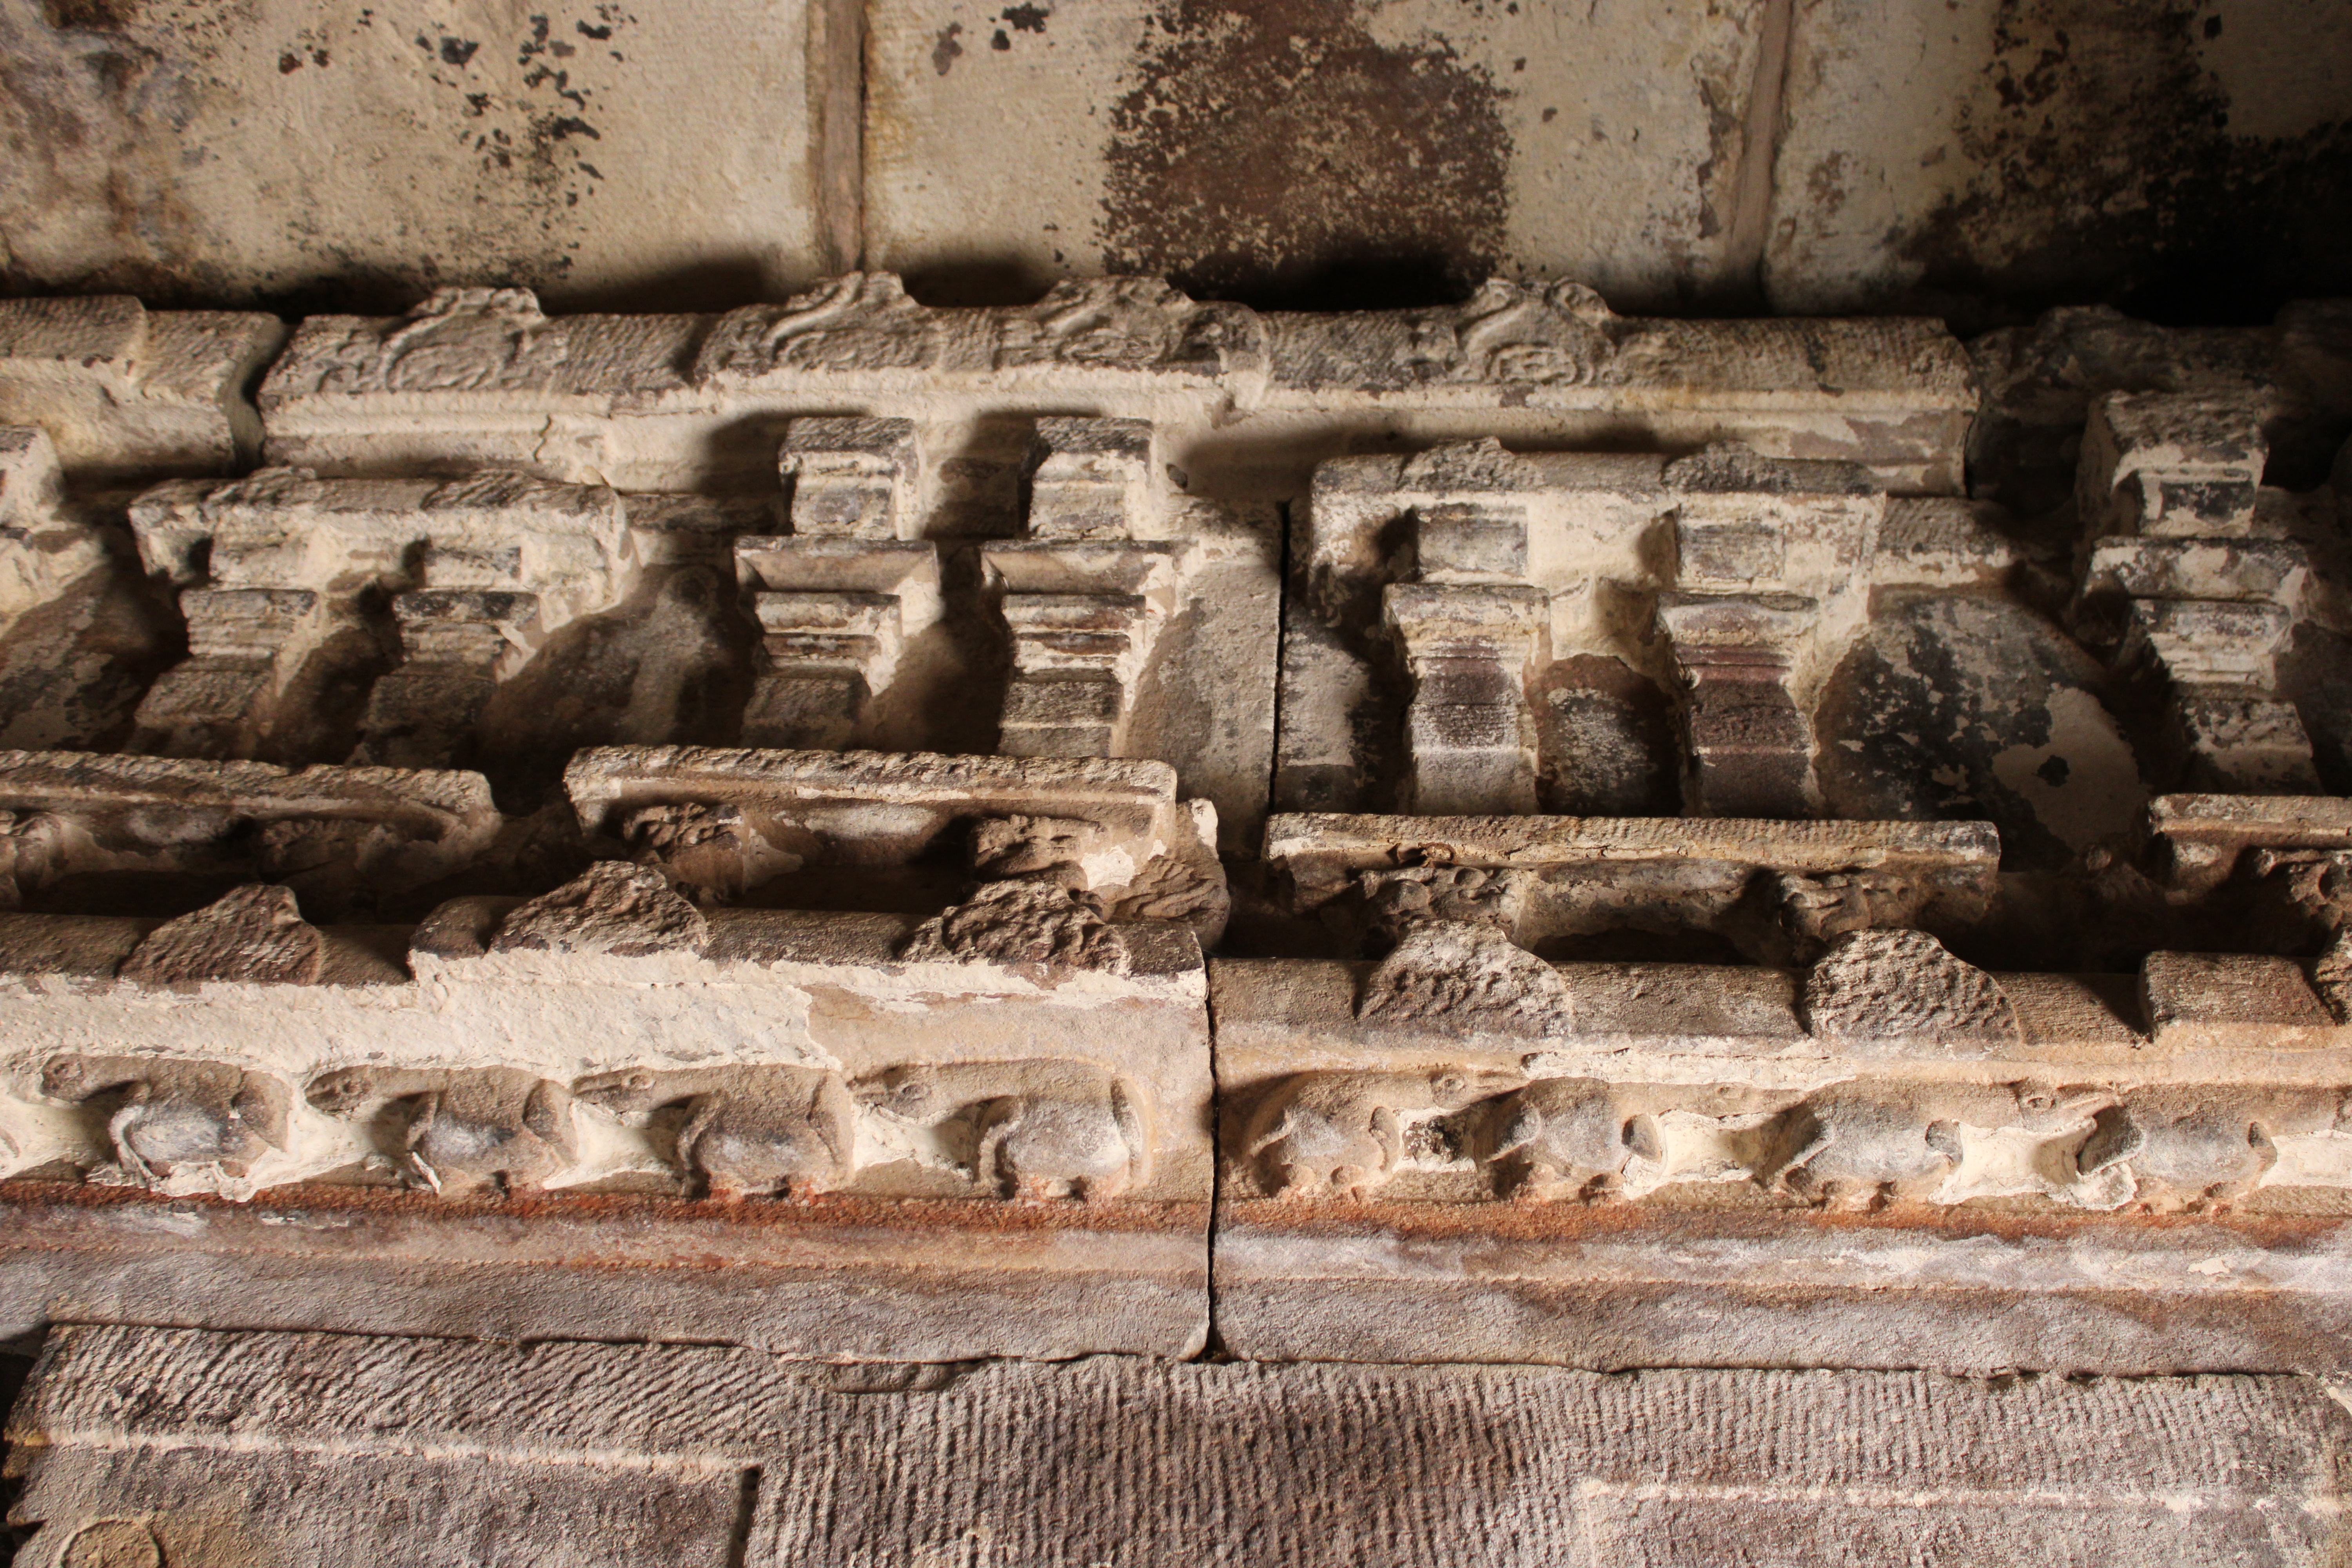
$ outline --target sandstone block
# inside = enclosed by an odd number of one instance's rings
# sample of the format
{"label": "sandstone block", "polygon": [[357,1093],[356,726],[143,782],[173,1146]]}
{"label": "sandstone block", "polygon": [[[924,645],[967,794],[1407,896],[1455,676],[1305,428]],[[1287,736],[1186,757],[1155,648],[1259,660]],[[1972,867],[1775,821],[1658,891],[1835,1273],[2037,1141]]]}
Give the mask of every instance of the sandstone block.
{"label": "sandstone block", "polygon": [[[1339,1565],[1369,1539],[1402,1561],[1494,1564],[1575,1559],[1597,1540],[1643,1568],[1730,1561],[1762,1550],[1840,1567],[1899,1560],[1926,1542],[1967,1561],[2024,1552],[2039,1561],[2323,1563],[2341,1538],[2333,1452],[2347,1421],[2319,1380],[2281,1376],[1955,1379],[1926,1372],[1663,1371],[1630,1377],[1532,1367],[1183,1364],[1118,1359],[944,1369],[807,1367],[710,1345],[533,1345],[81,1327],[59,1332],[12,1426],[37,1563],[131,1542],[160,1560],[426,1558],[444,1542],[527,1541],[543,1561],[922,1562],[987,1548],[1041,1568],[1097,1563],[1121,1550],[1159,1562],[1212,1561],[1240,1544],[1284,1568]],[[872,1452],[894,1457],[888,1467],[839,1462]],[[1265,1457],[1234,1468],[1235,1446]],[[1318,1440],[1287,1443],[1304,1421]]]}

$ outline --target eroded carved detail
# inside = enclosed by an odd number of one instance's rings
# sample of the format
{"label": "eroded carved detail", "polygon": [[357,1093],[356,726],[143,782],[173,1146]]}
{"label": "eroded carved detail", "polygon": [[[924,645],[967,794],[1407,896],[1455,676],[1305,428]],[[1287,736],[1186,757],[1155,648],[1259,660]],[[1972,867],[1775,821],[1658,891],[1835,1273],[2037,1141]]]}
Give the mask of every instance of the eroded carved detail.
{"label": "eroded carved detail", "polygon": [[1209,377],[1250,368],[1263,361],[1264,327],[1254,312],[1228,304],[1195,302],[1161,279],[1117,278],[1066,280],[1056,284],[1037,305],[1002,312],[997,318],[992,363],[999,369],[1047,365],[1130,371],[1181,370]]}
{"label": "eroded carved detail", "polygon": [[2128,1201],[2136,1207],[2155,1212],[2227,1210],[2251,1194],[2282,1161],[2281,1142],[2336,1134],[2352,1123],[2352,1096],[2341,1091],[2275,1091],[2261,1094],[2202,1088],[2137,1092],[2098,1116],[2096,1129],[2078,1151],[2077,1167],[2085,1179],[2114,1172],[2129,1177]]}
{"label": "eroded carved detail", "polygon": [[1265,1188],[1278,1196],[1291,1198],[1342,1196],[1360,1201],[1387,1183],[1405,1163],[1410,1134],[1491,1094],[1508,1081],[1499,1075],[1442,1068],[1427,1074],[1328,1071],[1297,1074],[1276,1084],[1260,1099],[1245,1125],[1240,1154],[1257,1166]]}
{"label": "eroded carved detail", "polygon": [[844,373],[913,369],[933,364],[940,353],[941,331],[937,316],[912,300],[895,273],[849,273],[791,299],[782,307],[750,307],[721,318],[697,357],[692,378],[698,384],[740,387],[782,373]]}
{"label": "eroded carved detail", "polygon": [[125,982],[152,986],[188,986],[209,983],[316,984],[324,968],[325,946],[322,932],[301,919],[293,890],[281,886],[256,884],[234,889],[215,903],[164,923],[142,940],[123,964],[120,975]]}
{"label": "eroded carved detail", "polygon": [[965,901],[925,921],[900,944],[899,958],[908,963],[984,963],[1034,969],[1058,975],[1080,971],[1127,973],[1131,961],[1125,941],[1108,921],[1103,900],[1091,893],[1045,881],[1015,880],[981,885]]}
{"label": "eroded carved detail", "polygon": [[577,1098],[618,1112],[644,1112],[677,1106],[685,1118],[676,1131],[674,1162],[682,1175],[712,1198],[733,1203],[751,1194],[781,1194],[802,1202],[847,1184],[856,1171],[856,1104],[840,1073],[825,1069],[779,1065],[747,1064],[722,1068],[666,1071],[635,1068],[589,1076],[572,1086]]}
{"label": "eroded carved detail", "polygon": [[1606,376],[1615,352],[1619,321],[1597,291],[1578,282],[1557,282],[1539,289],[1506,279],[1491,279],[1482,285],[1469,303],[1454,311],[1424,313],[1414,321],[1404,363],[1414,378],[1424,382],[1583,385]]}
{"label": "eroded carved detail", "polygon": [[595,864],[562,888],[521,905],[506,917],[488,947],[494,952],[537,951],[627,957],[699,952],[709,943],[709,927],[703,914],[672,888],[667,878],[649,866],[607,861]]}
{"label": "eroded carved detail", "polygon": [[958,1143],[970,1151],[964,1175],[997,1195],[1028,1201],[1065,1198],[1106,1202],[1150,1181],[1154,1144],[1151,1109],[1134,1084],[1097,1063],[1039,1058],[971,1064],[908,1064],[861,1079],[854,1088],[858,1099],[884,1120],[936,1134],[954,1122]]}
{"label": "eroded carved detail", "polygon": [[115,1089],[126,1091],[107,1121],[107,1134],[120,1168],[131,1181],[157,1191],[211,1191],[247,1196],[246,1180],[267,1156],[286,1150],[291,1089],[276,1077],[227,1063],[124,1057],[63,1056],[51,1060],[43,1072],[42,1092],[54,1099],[79,1103]]}
{"label": "eroded carved detail", "polygon": [[357,1067],[323,1074],[309,1084],[306,1097],[314,1107],[331,1115],[372,1121],[388,1114],[398,1168],[407,1180],[445,1196],[491,1189],[512,1193],[537,1189],[572,1165],[579,1149],[572,1094],[563,1086],[523,1070],[501,1068],[449,1069]]}
{"label": "eroded carved detail", "polygon": [[2013,1007],[1994,977],[1953,957],[1934,937],[1917,931],[1855,931],[1835,940],[1807,973],[1803,991],[1804,1016],[1816,1035],[1848,1040],[1927,1040],[1984,1047],[2017,1042],[2021,1037]]}
{"label": "eroded carved detail", "polygon": [[1366,976],[1356,1008],[1359,1019],[1392,1026],[1419,1024],[1541,1035],[1571,1029],[1575,1009],[1569,987],[1551,965],[1513,944],[1507,936],[1487,922],[1432,920],[1408,926],[1393,950]]}

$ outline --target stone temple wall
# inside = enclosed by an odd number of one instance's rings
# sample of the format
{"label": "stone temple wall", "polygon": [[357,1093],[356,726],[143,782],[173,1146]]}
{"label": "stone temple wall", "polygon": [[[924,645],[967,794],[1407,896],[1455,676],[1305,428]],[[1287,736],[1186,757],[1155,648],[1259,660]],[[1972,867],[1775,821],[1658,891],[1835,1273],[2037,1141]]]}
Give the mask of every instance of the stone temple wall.
{"label": "stone temple wall", "polygon": [[1675,313],[1910,310],[1986,326],[2053,305],[2105,302],[2168,320],[2261,321],[2291,298],[2352,292],[2337,214],[2352,197],[2352,16],[2336,0],[1014,0],[444,1],[420,9],[341,0],[5,0],[0,6],[0,287],[11,293],[123,291],[165,305],[400,310],[438,286],[524,284],[557,309],[698,310],[770,300],[856,266],[898,271],[928,303],[1020,303],[1061,280],[1116,271],[1169,275],[1196,296],[1304,309],[1431,302],[1517,267],[1594,285],[1621,310]]}
{"label": "stone temple wall", "polygon": [[[46,1345],[10,1439],[30,1563],[177,1564],[346,1559],[995,1563],[1225,1560],[1265,1511],[1266,1561],[1884,1562],[1931,1537],[1948,1561],[2333,1561],[2352,1291],[2352,311],[2305,301],[2262,327],[2175,330],[2088,308],[1961,341],[1924,318],[1686,320],[1622,313],[1589,287],[1489,279],[1454,305],[1307,315],[1201,300],[1157,278],[1080,279],[1024,305],[944,307],[867,271],[768,304],[660,315],[551,312],[528,289],[454,287],[389,316],[173,311],[115,294],[0,304],[0,1340]],[[2139,1399],[2036,1374],[2184,1374]]]}

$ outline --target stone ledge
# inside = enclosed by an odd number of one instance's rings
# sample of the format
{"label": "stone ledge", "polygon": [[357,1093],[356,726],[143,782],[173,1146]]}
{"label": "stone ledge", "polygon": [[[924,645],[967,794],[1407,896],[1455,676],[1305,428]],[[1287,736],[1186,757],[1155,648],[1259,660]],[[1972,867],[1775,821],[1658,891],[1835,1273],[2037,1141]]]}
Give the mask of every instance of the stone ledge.
{"label": "stone ledge", "polygon": [[204,1198],[173,1200],[47,1182],[0,1182],[0,1340],[34,1332],[50,1322],[92,1321],[510,1339],[676,1340],[736,1344],[805,1359],[941,1361],[998,1355],[1049,1359],[1101,1352],[1181,1356],[1197,1352],[1207,1334],[1207,1204],[1012,1205],[982,1200],[874,1201],[827,1196],[807,1204],[719,1205],[637,1196],[572,1194],[465,1203],[378,1189],[302,1187],[244,1205]]}
{"label": "stone ledge", "polygon": [[1668,1211],[1643,1206],[1367,1204],[1318,1213],[1276,1199],[1223,1204],[1215,1231],[1215,1315],[1220,1342],[1238,1357],[1276,1361],[1550,1363],[1601,1370],[1660,1365],[1908,1368],[1976,1376],[2011,1368],[2140,1375],[2200,1370],[2352,1372],[2352,1226],[2344,1218],[2273,1215],[2186,1218],[2032,1215],[1901,1205],[1866,1217],[1794,1211]]}

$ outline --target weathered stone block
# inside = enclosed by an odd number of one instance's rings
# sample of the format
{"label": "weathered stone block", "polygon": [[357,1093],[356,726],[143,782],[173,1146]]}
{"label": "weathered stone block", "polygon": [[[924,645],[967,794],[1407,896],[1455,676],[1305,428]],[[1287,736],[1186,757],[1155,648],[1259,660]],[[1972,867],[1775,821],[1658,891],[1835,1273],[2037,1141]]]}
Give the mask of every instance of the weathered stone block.
{"label": "weathered stone block", "polygon": [[147,312],[137,300],[121,294],[0,301],[0,425],[37,426],[46,431],[64,468],[79,479],[119,482],[183,474],[225,474],[252,461],[261,429],[247,385],[285,340],[285,327],[272,315],[211,312]]}
{"label": "weathered stone block", "polygon": [[708,1345],[530,1345],[78,1327],[59,1332],[12,1426],[38,1563],[108,1549],[207,1563],[230,1552],[269,1559],[440,1559],[481,1542],[526,1563],[737,1559],[751,1565],[948,1561],[977,1548],[1041,1568],[1096,1563],[1122,1552],[1157,1562],[1208,1562],[1242,1549],[1285,1568],[1337,1568],[1375,1540],[1391,1555],[1483,1567],[1579,1558],[1597,1540],[1641,1568],[1729,1562],[1761,1552],[1847,1568],[1939,1550],[1958,1558],[2319,1564],[2340,1545],[2339,1477],[2329,1458],[2347,1424],[2322,1382],[2288,1376],[1962,1380],[1924,1372],[1660,1371],[1632,1378],[1530,1367],[1181,1364],[1118,1359],[945,1369],[810,1367]]}
{"label": "weathered stone block", "polygon": [[2083,440],[2077,507],[2085,532],[2201,538],[2243,535],[2252,527],[2266,453],[2263,433],[2266,399],[2113,393],[2093,402]]}
{"label": "weathered stone block", "polygon": [[[2264,960],[2151,960],[2148,1025],[2096,977],[1984,974],[1913,931],[1848,935],[1803,974],[1667,965],[1541,964],[1487,926],[1421,924],[1380,965],[1220,959],[1213,966],[1224,1173],[1216,1236],[1219,1334],[1245,1357],[1612,1362],[1618,1353],[1706,1362],[1769,1355],[1845,1363],[1917,1354],[1948,1367],[1979,1353],[2050,1355],[2049,1324],[2079,1353],[2130,1360],[2150,1348],[2136,1321],[2091,1305],[2084,1286],[2128,1256],[2137,1279],[2207,1324],[2247,1307],[2200,1299],[2204,1279],[2305,1279],[2321,1312],[2334,1289],[2280,1253],[2252,1267],[2289,1201],[2229,1221],[2232,1262],[2211,1277],[2201,1247],[2113,1212],[2224,1211],[2273,1187],[2334,1194],[2352,1174],[2339,1066],[2314,1055],[2268,1058],[2260,1089],[2230,1087],[2254,1059],[2240,1042],[2289,1034],[2308,1052],[2340,1052],[2346,1043],[2294,963],[2278,968],[2302,998],[2293,1024]],[[1865,1227],[1814,1217],[1815,1209],[1877,1215]],[[1997,1244],[1982,1227],[1990,1212],[2006,1214]]]}
{"label": "weathered stone block", "polygon": [[786,423],[779,464],[791,496],[791,522],[795,534],[889,540],[904,538],[915,522],[922,464],[919,436],[912,421],[899,418],[798,418]]}

